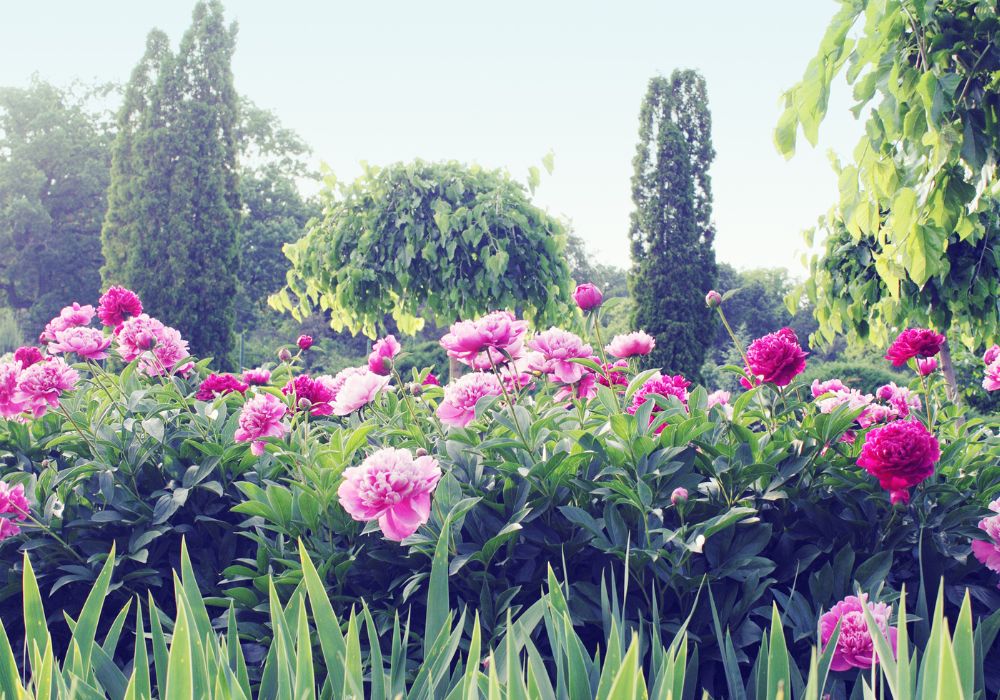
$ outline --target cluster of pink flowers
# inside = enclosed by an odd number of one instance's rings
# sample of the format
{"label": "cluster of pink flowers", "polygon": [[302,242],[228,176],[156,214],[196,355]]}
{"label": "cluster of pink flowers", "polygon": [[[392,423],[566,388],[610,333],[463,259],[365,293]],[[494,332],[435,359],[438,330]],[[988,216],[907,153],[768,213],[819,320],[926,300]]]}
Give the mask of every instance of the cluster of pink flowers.
{"label": "cluster of pink flowers", "polygon": [[863,594],[859,596],[849,596],[836,604],[820,618],[821,645],[825,649],[832,637],[837,624],[840,623],[840,631],[829,669],[835,671],[846,671],[852,669],[870,669],[878,660],[874,642],[864,617],[864,611],[866,607],[874,619],[879,630],[889,641],[895,658],[897,651],[897,631],[889,625],[891,609],[887,604],[881,602],[873,604],[868,602],[867,595]]}
{"label": "cluster of pink flowers", "polygon": [[158,376],[176,373],[187,376],[194,368],[193,360],[182,364],[189,355],[188,344],[181,336],[180,332],[145,314],[140,314],[124,320],[117,329],[116,341],[118,354],[124,362],[139,361],[139,370],[148,376]]}
{"label": "cluster of pink flowers", "polygon": [[[764,383],[772,383],[779,387],[788,385],[794,377],[805,370],[807,354],[800,345],[795,332],[790,328],[785,327],[776,332],[768,334],[753,341],[745,352],[748,364],[745,370],[747,374],[754,378],[753,385]],[[746,388],[751,388],[751,382],[741,377],[741,384]]]}
{"label": "cluster of pink flowers", "polygon": [[74,389],[79,377],[78,373],[61,358],[49,357],[33,363],[25,369],[18,359],[0,364],[0,417],[16,420],[24,420],[26,414],[30,413],[33,417],[38,418],[45,414],[49,408],[57,408],[62,392]]}
{"label": "cluster of pink flowers", "polygon": [[981,563],[994,572],[1000,574],[1000,498],[990,504],[990,510],[996,514],[982,519],[978,525],[981,530],[987,534],[988,541],[974,540],[971,545],[973,554]]}
{"label": "cluster of pink flowers", "polygon": [[[681,375],[663,375],[657,374],[646,381],[635,393],[631,404],[625,409],[629,414],[634,415],[642,405],[649,401],[653,401],[652,396],[657,395],[664,398],[673,396],[680,400],[683,405],[687,408],[688,394],[687,389],[691,384]],[[654,422],[657,416],[663,409],[659,404],[654,401],[649,420],[650,425]],[[659,434],[666,426],[665,422],[656,428],[655,432]]]}
{"label": "cluster of pink flowers", "polygon": [[1000,345],[994,344],[991,348],[987,350],[983,357],[984,364],[986,364],[984,378],[982,384],[986,391],[993,391],[1000,390]]}
{"label": "cluster of pink flowers", "polygon": [[[818,407],[822,413],[830,413],[842,406],[847,406],[852,409],[863,409],[856,419],[857,425],[862,429],[910,416],[912,412],[921,408],[920,398],[907,388],[898,386],[894,382],[880,387],[875,395],[862,393],[847,386],[838,378],[824,381],[815,380],[811,387],[811,392]],[[848,433],[843,440],[853,442],[854,437],[853,433]]]}
{"label": "cluster of pink flowers", "polygon": [[235,393],[244,394],[250,386],[238,378],[230,374],[218,374],[212,373],[206,379],[202,381],[196,394],[196,399],[203,401],[210,401],[219,396],[231,393]]}
{"label": "cluster of pink flowers", "polygon": [[894,367],[904,366],[911,358],[930,358],[939,353],[945,341],[945,336],[929,329],[913,328],[907,328],[899,334],[886,353],[885,359],[890,360]]}
{"label": "cluster of pink flowers", "polygon": [[70,306],[64,307],[59,314],[48,323],[39,337],[39,342],[44,344],[56,342],[56,333],[80,326],[87,326],[95,315],[95,310],[93,306],[89,305],[82,306],[75,302]]}
{"label": "cluster of pink flowers", "polygon": [[0,481],[0,542],[10,537],[20,534],[20,528],[18,524],[27,519],[30,506],[24,494],[24,489],[23,485],[10,486],[4,482]]}
{"label": "cluster of pink flowers", "polygon": [[889,492],[891,503],[908,503],[910,499],[909,490],[932,475],[936,463],[940,458],[940,446],[938,440],[921,422],[914,420],[895,420],[882,427],[872,429],[865,434],[865,441],[856,463],[878,479],[881,487]]}
{"label": "cluster of pink flowers", "polygon": [[431,496],[442,474],[436,459],[426,454],[416,457],[407,449],[384,448],[367,457],[359,466],[346,468],[343,480],[338,490],[339,501],[352,518],[359,521],[377,520],[384,536],[393,541],[401,541],[412,534],[429,519]]}
{"label": "cluster of pink flowers", "polygon": [[288,424],[283,420],[288,410],[286,404],[271,393],[262,392],[256,394],[244,404],[239,417],[239,426],[235,433],[234,438],[237,442],[251,442],[251,453],[257,456],[263,455],[265,445],[263,438],[269,437],[282,438],[289,430]]}

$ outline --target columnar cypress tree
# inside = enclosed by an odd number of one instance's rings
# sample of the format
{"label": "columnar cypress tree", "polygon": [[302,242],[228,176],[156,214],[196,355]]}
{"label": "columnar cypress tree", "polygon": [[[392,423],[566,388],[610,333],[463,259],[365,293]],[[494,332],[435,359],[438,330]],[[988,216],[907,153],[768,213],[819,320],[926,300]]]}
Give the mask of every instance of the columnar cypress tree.
{"label": "columnar cypress tree", "polygon": [[151,32],[144,58],[133,73],[119,120],[120,132],[116,142],[109,205],[103,236],[106,261],[104,281],[128,285],[140,294],[148,311],[181,331],[197,355],[212,355],[225,366],[231,349],[237,262],[236,243],[240,212],[236,138],[238,103],[230,67],[236,34],[235,25],[225,26],[221,2],[210,0],[195,6],[192,24],[184,36],[177,54],[172,56],[163,33]]}
{"label": "columnar cypress tree", "polygon": [[632,182],[634,207],[629,232],[633,264],[629,282],[636,302],[635,324],[655,336],[657,345],[650,364],[697,378],[713,336],[714,319],[704,305],[704,296],[714,283],[716,271],[713,238],[711,181],[708,170],[714,155],[710,137],[711,121],[704,78],[693,70],[675,71],[670,78],[652,78],[640,112],[640,128]]}

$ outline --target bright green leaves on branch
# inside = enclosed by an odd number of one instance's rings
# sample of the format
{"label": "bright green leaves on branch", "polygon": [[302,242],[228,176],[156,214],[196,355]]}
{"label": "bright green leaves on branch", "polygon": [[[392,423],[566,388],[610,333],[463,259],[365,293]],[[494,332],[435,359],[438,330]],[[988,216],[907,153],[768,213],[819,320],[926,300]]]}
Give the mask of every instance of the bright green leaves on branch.
{"label": "bright green leaves on branch", "polygon": [[540,324],[554,322],[568,311],[569,273],[564,253],[567,235],[561,223],[530,203],[526,189],[503,172],[458,164],[416,162],[379,168],[371,167],[355,182],[344,187],[329,181],[323,194],[324,212],[301,240],[284,248],[292,265],[285,289],[269,298],[272,306],[302,316],[317,308],[329,312],[332,327],[374,336],[385,315],[391,313],[401,331],[414,333],[428,316],[441,325],[499,308],[513,308]]}
{"label": "bright green leaves on branch", "polygon": [[844,68],[857,103],[852,111],[865,119],[864,133],[854,152],[853,163],[839,168],[839,200],[818,227],[825,236],[824,253],[813,259],[807,291],[816,303],[821,336],[830,339],[840,332],[884,342],[893,328],[904,324],[931,325],[971,344],[984,345],[1000,333],[1000,189],[996,169],[1000,140],[1000,51],[996,50],[1000,27],[996,3],[979,0],[876,0],[843,0],[801,82],[785,93],[785,109],[774,132],[777,149],[789,158],[794,152],[798,128],[813,145],[827,110],[831,82]]}

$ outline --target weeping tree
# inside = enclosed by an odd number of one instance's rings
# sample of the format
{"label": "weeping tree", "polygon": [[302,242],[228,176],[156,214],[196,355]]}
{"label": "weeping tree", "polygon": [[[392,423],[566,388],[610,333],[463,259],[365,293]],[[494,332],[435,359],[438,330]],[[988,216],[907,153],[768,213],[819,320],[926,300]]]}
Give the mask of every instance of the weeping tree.
{"label": "weeping tree", "polygon": [[705,80],[694,70],[678,70],[668,78],[658,77],[651,79],[640,113],[639,140],[633,166],[632,190],[634,206],[629,233],[633,265],[629,283],[636,302],[635,325],[656,337],[656,347],[650,358],[652,365],[697,378],[714,334],[714,320],[703,300],[715,281],[716,269],[713,240],[711,180],[708,171],[715,154],[711,142],[711,123]]}
{"label": "weeping tree", "polygon": [[[813,258],[806,290],[816,305],[819,338],[829,341],[841,333],[851,341],[885,344],[904,325],[932,326],[973,350],[995,342],[1000,332],[1000,186],[996,173],[1000,152],[1000,51],[997,47],[1000,25],[995,1],[961,0],[874,2],[842,1],[801,81],[785,94],[785,108],[775,132],[776,147],[787,157],[793,155],[799,129],[814,146],[827,109],[831,83],[843,70],[854,89],[855,115],[866,114],[864,130],[850,163],[836,164],[840,194],[829,214],[806,237],[811,246],[815,235],[823,236],[821,253]],[[947,344],[942,363],[954,397],[956,381]],[[860,25],[860,37],[850,39],[847,32]]]}
{"label": "weeping tree", "polygon": [[540,325],[559,322],[569,311],[570,276],[565,256],[567,234],[560,222],[530,203],[528,190],[503,172],[451,162],[419,162],[367,168],[360,178],[344,187],[328,176],[323,194],[324,214],[312,222],[303,238],[283,248],[291,264],[286,287],[269,299],[275,309],[290,311],[300,320],[317,308],[328,312],[331,328],[374,337],[382,328],[383,320],[390,314],[401,332],[416,333],[428,318],[440,326],[498,309],[512,309]]}

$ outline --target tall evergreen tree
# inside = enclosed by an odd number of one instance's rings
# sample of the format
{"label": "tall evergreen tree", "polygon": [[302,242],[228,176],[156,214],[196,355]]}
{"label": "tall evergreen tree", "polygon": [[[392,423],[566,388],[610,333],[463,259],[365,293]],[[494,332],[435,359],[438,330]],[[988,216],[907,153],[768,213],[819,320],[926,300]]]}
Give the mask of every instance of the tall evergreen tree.
{"label": "tall evergreen tree", "polygon": [[629,232],[633,265],[629,281],[636,304],[635,324],[655,336],[657,345],[650,359],[652,365],[697,378],[713,336],[714,320],[704,303],[704,296],[714,283],[716,272],[713,238],[711,181],[708,171],[715,154],[711,142],[711,121],[704,78],[694,70],[674,71],[669,79],[659,76],[651,79],[640,113],[640,128],[632,181],[634,209]]}
{"label": "tall evergreen tree", "polygon": [[191,24],[174,56],[161,32],[150,33],[146,54],[133,74],[119,120],[120,131],[115,146],[111,190],[103,237],[106,261],[104,283],[123,283],[139,292],[148,311],[179,329],[189,341],[194,354],[214,356],[222,365],[228,364],[232,343],[240,203],[237,157],[238,98],[232,82],[231,61],[236,35],[235,24],[226,27],[221,1],[211,0],[196,5]]}

